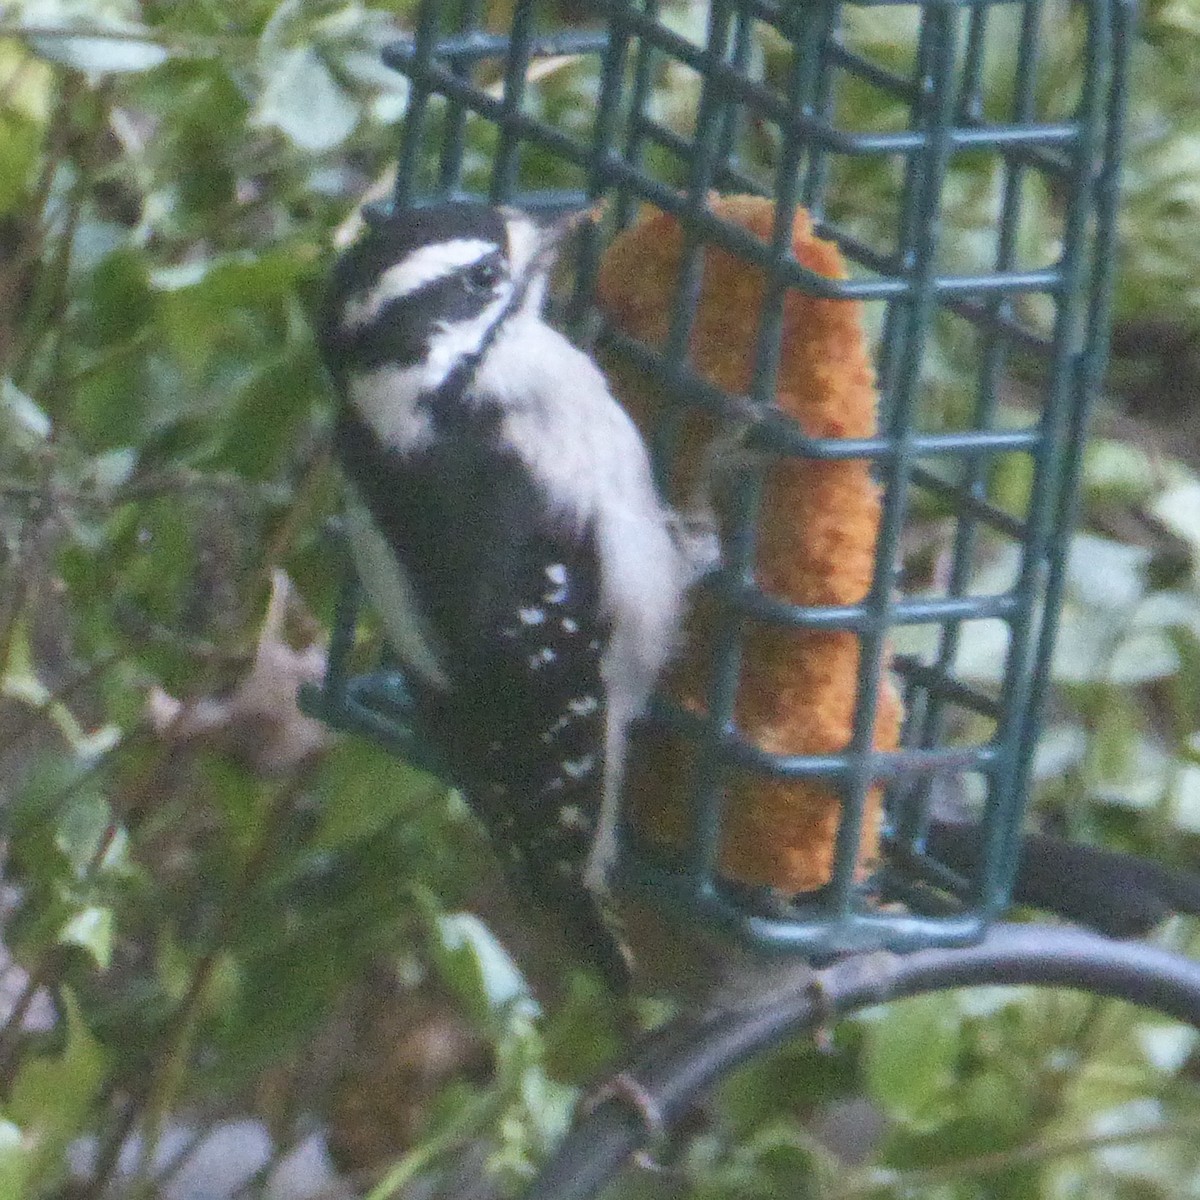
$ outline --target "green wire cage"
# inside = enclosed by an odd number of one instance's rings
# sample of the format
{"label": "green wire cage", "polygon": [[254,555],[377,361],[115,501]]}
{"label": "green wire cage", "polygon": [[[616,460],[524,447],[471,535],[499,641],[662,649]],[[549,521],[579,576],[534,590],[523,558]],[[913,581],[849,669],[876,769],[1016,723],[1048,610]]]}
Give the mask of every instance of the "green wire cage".
{"label": "green wire cage", "polygon": [[[740,487],[723,569],[706,584],[730,618],[713,646],[708,719],[698,722],[663,700],[652,715],[700,741],[690,856],[668,863],[636,843],[627,852],[622,874],[677,909],[756,945],[822,955],[880,947],[899,952],[976,942],[1008,904],[1047,681],[1088,411],[1105,365],[1118,154],[1133,10],[1124,0],[986,0],[905,4],[811,0],[714,0],[704,7],[647,0],[515,4],[508,29],[488,31],[481,0],[423,0],[411,39],[389,48],[388,63],[412,82],[394,204],[402,206],[479,196],[552,213],[606,200],[615,224],[627,223],[644,203],[678,217],[686,239],[665,354],[596,324],[590,302],[604,240],[596,229],[580,237],[566,322],[637,365],[674,404],[736,414],[749,402],[769,416],[755,427],[755,447],[769,456],[869,460],[884,495],[873,582],[862,603],[845,607],[795,607],[754,587],[750,569],[757,496],[752,479]],[[734,719],[740,614],[803,628],[854,630],[861,642],[854,732],[842,752],[816,757],[766,755],[740,737]],[[842,799],[835,867],[828,886],[767,910],[716,873],[723,767],[731,763],[770,775],[825,780]],[[793,421],[771,414],[784,297],[789,289],[866,302],[881,401],[878,437],[852,439],[807,438]],[[763,267],[769,279],[749,396],[723,396],[690,367],[687,349],[704,245],[722,246]],[[404,680],[385,664],[363,675],[350,671],[358,617],[358,588],[348,569],[325,682],[311,704],[330,724],[374,736],[411,761],[437,769],[409,729]],[[964,797],[981,853],[967,874],[940,861],[927,839],[932,804],[947,791]],[[911,515],[932,513],[946,533],[935,578],[905,592],[903,535]],[[809,210],[818,235],[836,243],[852,270],[840,281],[809,272],[792,257],[790,233],[797,204]],[[711,192],[764,194],[775,202],[775,238],[766,246],[712,213]],[[855,860],[869,788],[886,785],[885,865],[870,881],[857,878]],[[906,714],[900,749],[882,752],[872,746],[881,674],[896,671]],[[996,645],[997,678],[987,684],[960,671],[962,647],[981,635]],[[952,195],[976,188],[981,198],[968,236],[945,219]],[[663,109],[659,82],[669,75],[690,106],[687,118]],[[967,364],[948,398],[937,367],[947,353]],[[1016,477],[1022,485],[998,496],[998,480]],[[896,30],[907,31],[910,53],[897,52]],[[1006,578],[980,567],[1002,560]]]}

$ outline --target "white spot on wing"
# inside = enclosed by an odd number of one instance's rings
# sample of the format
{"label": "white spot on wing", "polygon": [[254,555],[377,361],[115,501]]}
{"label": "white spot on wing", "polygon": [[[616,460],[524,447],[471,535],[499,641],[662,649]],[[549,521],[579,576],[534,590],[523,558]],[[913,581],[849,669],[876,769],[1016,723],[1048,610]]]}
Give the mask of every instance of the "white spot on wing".
{"label": "white spot on wing", "polygon": [[589,695],[570,699],[567,706],[570,713],[575,716],[580,717],[588,716],[596,712],[599,705],[596,697]]}
{"label": "white spot on wing", "polygon": [[558,817],[558,824],[564,828],[578,830],[587,830],[590,825],[588,818],[577,805],[567,805],[560,810]]}
{"label": "white spot on wing", "polygon": [[595,763],[594,755],[589,754],[577,759],[564,761],[562,765],[564,773],[570,778],[576,780],[584,777],[593,770]]}
{"label": "white spot on wing", "polygon": [[560,586],[566,583],[567,577],[566,569],[564,564],[558,563],[546,567],[545,572],[546,578],[553,584]]}
{"label": "white spot on wing", "polygon": [[544,622],[545,618],[545,612],[541,608],[535,607],[528,607],[519,609],[519,617],[523,625],[531,626],[535,626]]}

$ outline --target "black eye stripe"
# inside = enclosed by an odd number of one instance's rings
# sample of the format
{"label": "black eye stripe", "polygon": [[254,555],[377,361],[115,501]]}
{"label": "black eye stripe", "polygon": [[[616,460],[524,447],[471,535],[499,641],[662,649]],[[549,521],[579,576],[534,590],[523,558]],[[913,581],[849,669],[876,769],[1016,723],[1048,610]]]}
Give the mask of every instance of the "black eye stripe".
{"label": "black eye stripe", "polygon": [[357,369],[367,370],[385,366],[414,366],[423,361],[428,352],[430,340],[438,326],[469,320],[477,316],[491,300],[491,294],[464,287],[458,273],[441,277],[402,297],[387,303],[370,323],[355,330],[348,344],[352,346]]}
{"label": "black eye stripe", "polygon": [[461,279],[470,287],[480,291],[491,291],[505,276],[504,264],[499,254],[491,254],[463,269]]}
{"label": "black eye stripe", "polygon": [[479,264],[473,264],[468,268],[452,271],[425,282],[419,287],[383,304],[378,318],[383,321],[394,320],[398,314],[420,314],[426,312],[445,315],[465,315],[456,313],[457,306],[448,302],[462,293],[464,272],[476,269]]}
{"label": "black eye stripe", "polygon": [[499,278],[499,271],[494,265],[482,264],[466,272],[465,278],[468,285],[481,290],[493,288]]}

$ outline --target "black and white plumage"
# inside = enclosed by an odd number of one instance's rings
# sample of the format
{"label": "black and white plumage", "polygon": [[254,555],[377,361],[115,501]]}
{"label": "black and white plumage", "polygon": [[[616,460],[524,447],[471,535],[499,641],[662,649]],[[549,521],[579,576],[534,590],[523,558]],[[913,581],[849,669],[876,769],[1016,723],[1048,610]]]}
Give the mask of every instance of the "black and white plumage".
{"label": "black and white plumage", "polygon": [[542,320],[541,312],[553,251],[565,225],[545,229],[517,210],[449,203],[393,215],[368,227],[335,267],[322,318],[320,344],[342,401],[334,440],[349,486],[347,523],[359,573],[417,693],[420,724],[486,826],[500,855],[525,882],[537,902],[559,913],[568,938],[615,982],[624,970],[620,947],[603,914],[603,892],[615,845],[618,797],[628,729],[643,708],[676,637],[687,586],[707,564],[657,493],[642,439],[591,360]]}

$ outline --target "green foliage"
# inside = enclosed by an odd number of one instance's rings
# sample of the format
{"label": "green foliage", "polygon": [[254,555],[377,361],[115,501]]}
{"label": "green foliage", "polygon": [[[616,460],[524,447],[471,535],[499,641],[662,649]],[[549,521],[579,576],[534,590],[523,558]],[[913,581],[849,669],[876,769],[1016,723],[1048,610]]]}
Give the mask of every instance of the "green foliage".
{"label": "green foliage", "polygon": [[[340,0],[12,0],[0,4],[0,811],[13,1001],[0,1015],[0,1196],[32,1200],[60,1193],[71,1142],[93,1136],[97,1154],[78,1194],[99,1197],[132,1130],[143,1133],[129,1194],[158,1188],[155,1136],[186,1115],[250,1110],[283,1142],[315,1120],[344,1136],[336,1103],[349,1035],[381,988],[371,970],[386,961],[403,997],[421,996],[458,1023],[422,1048],[430,1084],[411,1133],[369,1161],[391,1163],[374,1195],[450,1170],[472,1149],[513,1189],[529,1178],[569,1122],[579,1088],[618,1053],[622,1017],[582,975],[544,1013],[487,922],[493,866],[460,802],[436,782],[362,742],[331,741],[291,706],[315,628],[329,624],[337,571],[323,528],[338,499],[323,447],[330,408],[308,325],[335,231],[393,161],[405,81],[379,64],[378,49],[406,23],[412,4]],[[1119,1005],[1023,991],[910,1000],[844,1024],[825,1045],[790,1045],[725,1081],[666,1170],[696,1197],[1181,1198],[1197,1195],[1195,1037]],[[1071,558],[1052,719],[1038,763],[1038,804],[1078,834],[1181,862],[1194,861],[1200,822],[1200,488],[1193,432],[1187,464],[1116,433],[1088,449],[1083,533]],[[1148,4],[1138,45],[1116,308],[1123,331],[1163,324],[1185,341],[1197,335],[1197,102],[1200,20],[1192,0]],[[942,268],[966,274],[993,266],[1004,179],[993,162],[959,154],[944,198]],[[949,317],[939,322],[925,366],[922,426],[955,429],[973,421],[979,336]],[[892,229],[904,186],[898,162],[864,155],[834,164],[829,215],[870,241]],[[598,80],[587,65],[567,58],[529,89],[527,109],[581,135],[594,119]],[[847,9],[845,40],[889,70],[913,68],[914,8],[883,5]],[[1044,6],[1048,67],[1037,104],[1049,116],[1065,109],[1080,48],[1078,12],[1057,1]],[[1063,198],[1030,173],[1013,258],[1031,270],[1055,261]],[[980,100],[990,119],[1007,120],[1015,12],[997,7]],[[655,118],[685,137],[695,128],[696,74],[660,63],[652,81]],[[836,102],[843,128],[899,129],[908,114],[865,82],[841,79]],[[1028,461],[1004,457],[980,486],[1013,514],[1029,503]],[[957,671],[982,687],[997,683],[996,643],[981,631],[963,639]],[[518,165],[523,185],[577,186],[580,170],[533,150]],[[747,129],[743,169],[768,184],[778,155],[777,130]],[[999,592],[1013,580],[1008,549],[983,544],[971,588]],[[485,184],[495,132],[468,122],[463,181]],[[390,1083],[351,1080],[354,1096],[416,1092],[415,1070]],[[769,79],[784,69],[779,45],[764,35],[749,61]],[[702,37],[700,5],[664,5],[682,37]],[[663,1195],[661,1177],[634,1173],[612,1194]],[[1021,425],[1028,417],[1017,389],[1001,396],[995,421]],[[1051,320],[1043,299],[1026,299],[1013,312],[1035,331]],[[667,178],[683,178],[688,164],[661,146],[647,152]],[[429,1063],[451,1043],[465,1049],[440,1076]],[[1191,931],[1169,928],[1163,940],[1196,952]],[[946,513],[931,502],[914,515],[934,529]],[[406,1023],[370,1059],[414,1038]],[[295,585],[278,615],[278,569]]]}
{"label": "green foliage", "polygon": [[5,1108],[14,1128],[19,1130],[23,1148],[20,1177],[27,1186],[45,1188],[62,1180],[63,1154],[70,1140],[78,1134],[107,1078],[104,1051],[88,1031],[68,992],[64,994],[64,1023],[66,1027],[65,1045],[58,1054],[26,1057],[12,1081]]}

